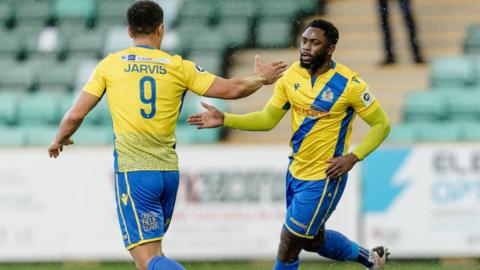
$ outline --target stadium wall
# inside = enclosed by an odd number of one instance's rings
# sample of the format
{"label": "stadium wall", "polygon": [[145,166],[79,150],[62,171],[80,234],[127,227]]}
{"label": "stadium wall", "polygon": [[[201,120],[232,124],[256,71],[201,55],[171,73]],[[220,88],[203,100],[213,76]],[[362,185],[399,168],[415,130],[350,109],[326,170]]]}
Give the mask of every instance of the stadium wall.
{"label": "stadium wall", "polygon": [[[480,146],[461,144],[437,145],[433,144],[402,148],[383,148],[374,153],[351,172],[346,192],[328,225],[367,246],[382,244],[390,245],[395,258],[415,258],[451,256],[478,256],[480,252]],[[0,148],[0,200],[0,261],[111,260],[126,260],[130,258],[124,249],[117,222],[112,167],[112,149],[106,148],[70,148],[57,160],[49,159],[44,148]],[[164,240],[165,248],[172,257],[189,260],[270,259],[274,257],[285,212],[284,191],[284,177],[288,162],[289,147],[276,145],[248,146],[211,145],[182,147],[178,149],[182,176],[175,213],[170,230]]]}

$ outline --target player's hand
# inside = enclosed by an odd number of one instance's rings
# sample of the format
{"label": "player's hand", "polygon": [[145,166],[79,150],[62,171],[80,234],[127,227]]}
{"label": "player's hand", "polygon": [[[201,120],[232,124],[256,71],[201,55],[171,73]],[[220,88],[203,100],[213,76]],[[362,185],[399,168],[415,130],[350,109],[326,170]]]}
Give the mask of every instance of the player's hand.
{"label": "player's hand", "polygon": [[189,116],[188,120],[189,124],[195,126],[199,129],[208,128],[212,128],[220,126],[223,126],[224,122],[224,114],[213,106],[210,105],[203,102],[201,102],[201,104],[207,111],[200,113],[194,114]]}
{"label": "player's hand", "polygon": [[260,61],[260,57],[259,55],[255,55],[255,66],[254,70],[255,74],[264,78],[265,80],[265,85],[269,85],[277,81],[283,74],[287,67],[287,63],[283,61],[275,61],[270,63],[264,64]]}
{"label": "player's hand", "polygon": [[67,141],[61,142],[56,142],[56,141],[50,146],[48,150],[50,158],[57,158],[59,155],[63,150],[63,146],[70,145],[74,143],[73,140],[69,139],[65,140]]}
{"label": "player's hand", "polygon": [[326,175],[331,178],[338,178],[352,169],[352,168],[359,160],[353,153],[349,153],[349,154],[338,157],[328,160],[327,159],[327,163],[331,163],[330,164],[326,171]]}

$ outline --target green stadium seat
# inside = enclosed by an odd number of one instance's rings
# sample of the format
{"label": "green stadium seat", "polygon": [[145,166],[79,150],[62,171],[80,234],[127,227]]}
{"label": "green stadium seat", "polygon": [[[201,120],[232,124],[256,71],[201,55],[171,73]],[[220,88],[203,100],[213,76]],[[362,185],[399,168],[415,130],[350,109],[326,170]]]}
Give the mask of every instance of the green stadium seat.
{"label": "green stadium seat", "polygon": [[71,89],[73,86],[74,78],[76,70],[75,66],[68,62],[48,61],[42,65],[37,68],[36,72],[37,84],[39,88],[57,88],[59,87],[65,90]]}
{"label": "green stadium seat", "polygon": [[18,120],[21,125],[27,125],[34,124],[38,125],[45,124],[58,124],[59,106],[59,101],[61,96],[57,93],[47,92],[38,92],[36,93],[28,94],[21,96],[19,101],[18,112]]}
{"label": "green stadium seat", "polygon": [[461,124],[461,126],[463,133],[463,139],[466,141],[476,141],[476,142],[480,141],[480,122],[476,121],[471,121],[473,122],[465,122]]}
{"label": "green stadium seat", "polygon": [[80,62],[79,61],[77,72],[75,76],[74,90],[81,90],[90,77],[92,73],[93,73],[98,62],[98,60],[88,59],[86,59]]}
{"label": "green stadium seat", "polygon": [[475,91],[463,92],[457,91],[459,92],[445,92],[445,97],[449,114],[449,119],[454,120],[463,120],[461,121],[470,120],[480,120],[480,91]]}
{"label": "green stadium seat", "polygon": [[[186,38],[187,39],[182,41],[187,43],[189,46],[189,52],[194,50],[199,51],[213,51],[218,52],[224,55],[227,50],[231,44],[229,40],[225,38],[226,34],[219,28],[208,28],[204,31],[203,28],[198,27],[196,31],[190,35],[185,33],[185,28],[180,30],[182,34],[182,38]],[[204,32],[199,32],[203,30]]]}
{"label": "green stadium seat", "polygon": [[177,145],[188,144],[214,143],[220,141],[221,129],[217,128],[215,129],[197,129],[194,127],[184,123],[179,123],[176,128],[175,133],[177,141]]}
{"label": "green stadium seat", "polygon": [[412,143],[416,142],[419,138],[419,135],[414,125],[406,123],[405,123],[397,125],[393,125],[389,134],[386,140],[390,143]]}
{"label": "green stadium seat", "polygon": [[419,136],[419,141],[428,142],[444,142],[461,141],[463,138],[463,131],[461,128],[461,126],[455,123],[443,122],[425,122],[423,123],[419,122],[414,125],[418,132]]}
{"label": "green stadium seat", "polygon": [[0,126],[0,147],[16,147],[24,145],[24,134],[20,128],[13,126]]}
{"label": "green stadium seat", "polygon": [[238,48],[248,47],[250,41],[253,37],[250,31],[250,20],[246,19],[242,19],[238,18],[239,19],[233,19],[223,20],[221,24],[218,26],[229,38],[230,43],[233,47]]}
{"label": "green stadium seat", "polygon": [[176,129],[175,128],[175,133],[177,145],[188,144],[192,144],[196,143],[195,140],[195,134],[196,130],[191,128],[188,124],[182,123],[178,123]]}
{"label": "green stadium seat", "polygon": [[18,94],[13,92],[8,91],[10,92],[0,92],[0,125],[4,125],[16,123]]}
{"label": "green stadium seat", "polygon": [[103,0],[98,2],[97,9],[96,26],[99,27],[111,26],[122,25],[126,25],[127,23],[126,13],[131,4],[135,2],[131,0]]}
{"label": "green stadium seat", "polygon": [[68,51],[69,57],[95,58],[101,58],[102,54],[103,47],[105,43],[105,32],[101,30],[97,30],[93,31],[88,31],[81,34],[77,34],[69,38],[67,42],[68,44]]}
{"label": "green stadium seat", "polygon": [[7,31],[0,29],[0,59],[13,58],[18,58],[21,54],[23,50],[23,46],[22,42],[21,35],[15,31]]}
{"label": "green stadium seat", "polygon": [[288,47],[292,44],[291,25],[290,21],[285,19],[281,20],[263,20],[259,22],[257,30],[256,41],[256,46],[264,48],[284,48]]}
{"label": "green stadium seat", "polygon": [[472,62],[470,58],[466,56],[462,56],[458,57],[446,57],[434,59],[432,62],[431,77],[431,85],[434,87],[448,87],[465,86],[472,85],[475,79],[474,76],[474,67]]}
{"label": "green stadium seat", "polygon": [[96,106],[92,111],[91,110],[85,119],[84,122],[85,125],[95,126],[99,126],[112,127],[112,123],[111,116],[106,99],[107,98],[103,98]]}
{"label": "green stadium seat", "polygon": [[222,23],[224,20],[237,19],[243,19],[250,20],[254,18],[258,9],[257,8],[255,1],[251,0],[222,0],[217,4],[219,4],[218,9],[218,14]]}
{"label": "green stadium seat", "polygon": [[225,75],[223,74],[223,70],[222,68],[224,59],[222,55],[220,53],[213,51],[207,52],[197,51],[193,51],[190,55],[190,60],[194,62],[196,64],[200,66],[209,72],[218,75]]}
{"label": "green stadium seat", "polygon": [[50,20],[52,11],[52,6],[50,1],[26,0],[22,0],[24,1],[19,1],[15,2],[15,17],[17,24],[17,28],[19,23],[21,24],[38,25],[44,25]]}
{"label": "green stadium seat", "polygon": [[54,17],[58,20],[59,24],[63,24],[67,21],[75,22],[87,25],[92,24],[95,17],[96,8],[94,0],[80,0],[82,1],[74,0],[55,0],[53,8],[53,13]]}
{"label": "green stadium seat", "polygon": [[11,7],[8,2],[1,2],[0,0],[0,29],[1,29],[11,20],[13,12]]}
{"label": "green stadium seat", "polygon": [[296,19],[304,7],[296,1],[286,0],[261,0],[263,1],[258,1],[259,15],[262,19],[271,19],[273,18],[278,20],[282,20],[286,22],[290,22]]}
{"label": "green stadium seat", "polygon": [[301,7],[301,12],[308,15],[315,14],[318,8],[318,0],[297,0],[299,3]]}
{"label": "green stadium seat", "polygon": [[178,19],[178,23],[182,24],[186,22],[192,23],[205,22],[205,21],[209,22],[213,19],[216,14],[216,8],[218,5],[217,0],[185,0],[179,10]]}
{"label": "green stadium seat", "polygon": [[448,112],[444,98],[442,94],[438,92],[428,91],[415,91],[407,95],[406,101],[404,105],[403,112],[404,117],[405,121],[409,122],[418,121],[435,121],[444,119],[448,117]]}
{"label": "green stadium seat", "polygon": [[128,34],[126,27],[113,27],[107,32],[105,42],[103,49],[103,53],[102,53],[104,57],[111,53],[128,48],[132,46],[132,41]]}
{"label": "green stadium seat", "polygon": [[85,126],[81,126],[73,136],[72,138],[75,145],[104,145],[113,144],[113,132],[112,127],[99,127]]}
{"label": "green stadium seat", "polygon": [[34,74],[33,69],[30,65],[23,63],[17,63],[7,67],[3,67],[0,73],[0,87],[5,88],[9,88],[13,91],[24,91],[29,89],[32,87],[34,80]]}
{"label": "green stadium seat", "polygon": [[22,126],[20,127],[23,132],[25,137],[24,144],[28,146],[49,146],[55,138],[57,131],[57,126],[43,126],[31,125],[29,126]]}
{"label": "green stadium seat", "polygon": [[475,25],[470,25],[467,29],[465,37],[464,46],[464,52],[470,54],[479,54],[480,52],[480,24],[473,24]]}

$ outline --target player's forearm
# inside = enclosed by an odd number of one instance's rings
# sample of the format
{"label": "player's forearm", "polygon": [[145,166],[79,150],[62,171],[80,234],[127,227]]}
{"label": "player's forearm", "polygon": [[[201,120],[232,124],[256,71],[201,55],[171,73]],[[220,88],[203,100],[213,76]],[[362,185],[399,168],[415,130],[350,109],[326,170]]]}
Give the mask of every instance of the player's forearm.
{"label": "player's forearm", "polygon": [[60,143],[64,142],[70,138],[80,126],[82,122],[84,117],[79,115],[76,115],[70,111],[63,118],[58,130],[55,140]]}
{"label": "player's forearm", "polygon": [[242,115],[225,113],[224,116],[224,126],[228,127],[242,130],[257,131],[267,131],[273,129],[285,115],[286,111],[278,108],[268,103],[262,111],[254,112]]}
{"label": "player's forearm", "polygon": [[264,77],[257,75],[253,76],[252,76],[241,78],[234,78],[230,79],[234,82],[235,87],[234,94],[234,98],[241,98],[246,97],[254,93],[264,85],[265,85],[266,81]]}
{"label": "player's forearm", "polygon": [[361,143],[351,152],[356,156],[361,160],[362,160],[378,147],[385,139],[388,135],[390,131],[390,123],[385,113],[381,107],[380,107],[373,112],[373,113],[363,119],[372,127],[368,133]]}

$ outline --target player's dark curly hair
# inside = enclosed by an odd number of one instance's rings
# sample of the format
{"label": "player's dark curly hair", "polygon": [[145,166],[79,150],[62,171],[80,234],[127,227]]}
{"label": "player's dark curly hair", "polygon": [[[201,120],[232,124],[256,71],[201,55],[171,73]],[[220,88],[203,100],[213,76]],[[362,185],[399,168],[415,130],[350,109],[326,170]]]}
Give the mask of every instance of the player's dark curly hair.
{"label": "player's dark curly hair", "polygon": [[163,11],[161,7],[156,3],[152,1],[147,0],[143,0],[135,3],[131,5],[127,12],[127,17],[129,26],[134,36],[141,35],[148,35],[154,33],[155,29],[163,23]]}
{"label": "player's dark curly hair", "polygon": [[320,19],[316,19],[309,23],[306,28],[311,27],[313,27],[318,28],[323,30],[327,39],[330,43],[331,44],[337,44],[337,43],[339,39],[339,34],[338,30],[331,22],[324,20]]}

